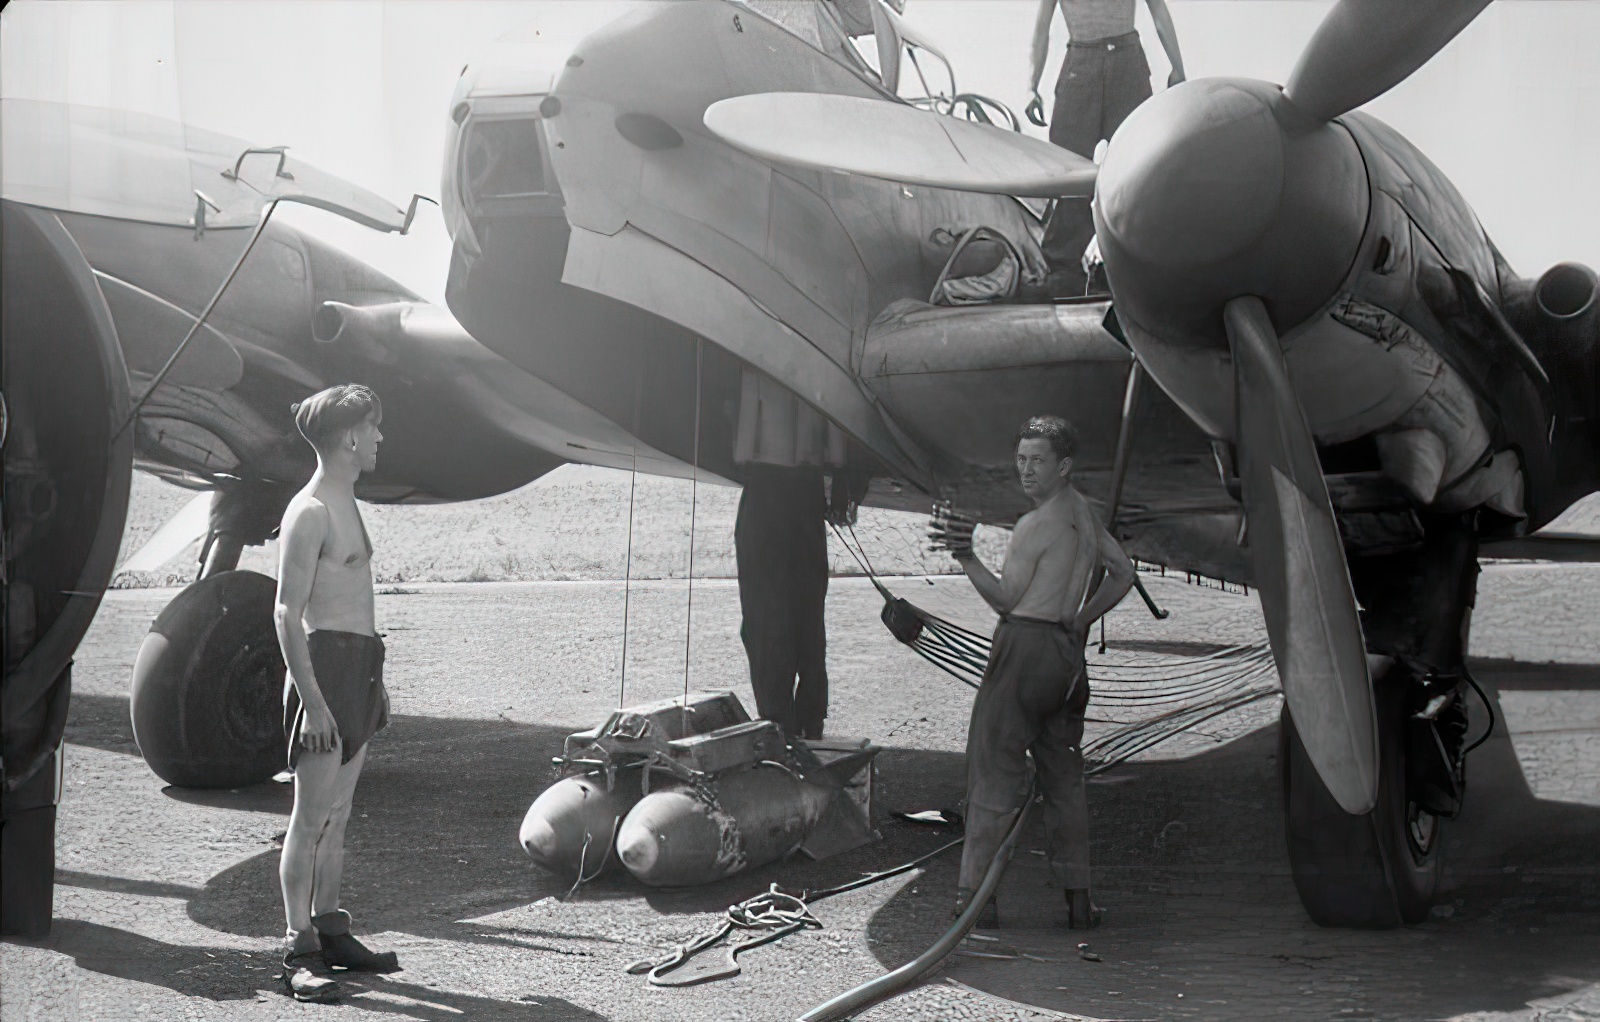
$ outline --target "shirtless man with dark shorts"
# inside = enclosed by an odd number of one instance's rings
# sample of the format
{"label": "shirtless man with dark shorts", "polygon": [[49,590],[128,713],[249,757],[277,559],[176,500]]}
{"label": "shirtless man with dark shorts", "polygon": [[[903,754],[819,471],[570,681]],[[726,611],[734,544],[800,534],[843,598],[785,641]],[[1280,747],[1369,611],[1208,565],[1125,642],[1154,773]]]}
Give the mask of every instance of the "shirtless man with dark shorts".
{"label": "shirtless man with dark shorts", "polygon": [[283,980],[290,995],[301,1001],[329,1001],[340,997],[340,985],[328,976],[333,969],[391,973],[399,968],[394,952],[373,954],[350,934],[351,917],[339,907],[346,827],[369,739],[388,723],[388,698],[382,682],[383,644],[376,634],[371,567],[372,549],[352,491],[359,475],[375,468],[382,406],[371,390],[354,384],[331,387],[299,403],[294,409],[297,428],[316,451],[318,466],[310,482],[293,498],[285,512],[280,533],[281,558],[275,623],[288,674],[284,697],[295,797],[279,867],[287,921]]}
{"label": "shirtless man with dark shorts", "polygon": [[[1016,462],[1023,491],[1037,506],[1019,519],[1009,543],[1002,575],[997,577],[972,554],[969,532],[943,535],[975,589],[1000,616],[985,674],[976,697],[969,726],[966,838],[961,863],[956,915],[965,910],[1024,801],[1028,787],[1026,753],[1031,750],[1043,799],[1052,880],[1064,886],[1072,927],[1094,926],[1097,914],[1089,897],[1088,817],[1080,743],[1089,693],[1083,652],[1091,624],[1121,601],[1134,582],[1134,567],[1070,481],[1077,437],[1068,421],[1055,416],[1037,416],[1025,423],[1017,435]],[[992,898],[979,917],[980,928],[999,925]],[[1103,566],[1105,578],[1090,592]]]}

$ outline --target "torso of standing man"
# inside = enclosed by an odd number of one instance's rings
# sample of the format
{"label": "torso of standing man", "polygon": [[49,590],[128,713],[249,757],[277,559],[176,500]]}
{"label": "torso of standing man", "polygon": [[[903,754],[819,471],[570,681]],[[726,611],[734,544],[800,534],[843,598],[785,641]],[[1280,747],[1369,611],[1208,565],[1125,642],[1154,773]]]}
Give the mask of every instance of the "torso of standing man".
{"label": "torso of standing man", "polygon": [[1092,573],[1098,565],[1099,538],[1093,513],[1080,493],[1070,486],[1056,496],[1020,518],[1011,542],[1038,551],[1034,572],[1028,587],[1010,614],[1017,617],[1045,621],[1058,621],[1070,628],[1085,600]]}
{"label": "torso of standing man", "polygon": [[305,624],[312,630],[330,630],[370,635],[376,633],[371,565],[372,548],[355,500],[334,498],[321,500],[329,516],[329,528],[318,558],[316,573],[304,613]]}
{"label": "torso of standing man", "polygon": [[1122,36],[1135,31],[1135,0],[1058,0],[1058,4],[1068,28],[1072,44],[1081,44]]}

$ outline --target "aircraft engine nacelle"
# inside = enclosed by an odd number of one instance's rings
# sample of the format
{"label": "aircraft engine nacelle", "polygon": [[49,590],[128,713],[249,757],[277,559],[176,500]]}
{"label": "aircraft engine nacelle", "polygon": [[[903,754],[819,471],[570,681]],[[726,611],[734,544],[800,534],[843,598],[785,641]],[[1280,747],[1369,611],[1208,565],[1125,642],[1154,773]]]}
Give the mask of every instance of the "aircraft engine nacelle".
{"label": "aircraft engine nacelle", "polygon": [[8,202],[4,203],[3,345],[6,600],[4,718],[6,777],[26,768],[22,747],[12,744],[42,710],[38,700],[68,663],[93,618],[113,571],[124,528],[131,476],[133,429],[125,428],[130,411],[129,381],[113,322],[88,263],[54,214]]}
{"label": "aircraft engine nacelle", "polygon": [[5,201],[3,211],[0,287],[1,434],[4,468],[4,675],[0,687],[0,752],[3,756],[7,838],[5,898],[0,910],[0,932],[38,936],[48,932],[52,915],[53,856],[13,854],[11,848],[41,847],[53,831],[61,744],[70,696],[70,660],[93,619],[115,565],[125,523],[131,478],[133,441],[128,375],[113,322],[89,263],[53,213]]}

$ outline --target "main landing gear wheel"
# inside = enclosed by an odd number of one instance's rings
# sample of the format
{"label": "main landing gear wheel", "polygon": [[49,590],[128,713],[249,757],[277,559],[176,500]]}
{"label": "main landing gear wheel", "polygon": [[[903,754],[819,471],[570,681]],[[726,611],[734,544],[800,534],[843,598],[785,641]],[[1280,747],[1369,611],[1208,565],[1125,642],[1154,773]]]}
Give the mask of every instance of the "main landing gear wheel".
{"label": "main landing gear wheel", "polygon": [[140,648],[134,668],[130,705],[135,740],[148,766],[165,781],[179,787],[234,788],[267,780],[287,765],[287,742],[282,720],[282,691],[286,671],[272,622],[276,583],[264,574],[229,570],[188,585],[158,616]]}
{"label": "main landing gear wheel", "polygon": [[1283,783],[1288,849],[1296,887],[1309,916],[1321,926],[1386,928],[1423,921],[1429,913],[1440,870],[1441,820],[1406,797],[1404,684],[1379,682],[1375,686],[1380,752],[1380,774],[1377,805],[1370,813],[1358,816],[1345,813],[1322,784],[1305,751],[1286,706],[1281,715],[1279,764]]}

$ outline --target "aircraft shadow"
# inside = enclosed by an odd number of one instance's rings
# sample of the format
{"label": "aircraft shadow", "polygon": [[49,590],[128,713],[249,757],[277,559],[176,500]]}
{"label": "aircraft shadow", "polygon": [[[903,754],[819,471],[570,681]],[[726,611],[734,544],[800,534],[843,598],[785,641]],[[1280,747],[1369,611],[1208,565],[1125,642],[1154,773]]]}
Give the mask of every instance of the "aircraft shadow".
{"label": "aircraft shadow", "polygon": [[[1089,782],[1096,901],[1110,910],[1105,925],[1093,932],[1065,930],[1065,901],[1049,884],[1041,823],[1033,819],[1008,870],[998,902],[1003,928],[976,945],[981,952],[1045,959],[952,957],[943,974],[1003,997],[1089,1016],[1150,1019],[1327,1017],[1444,1018],[1480,1011],[1509,1010],[1600,981],[1600,876],[1600,808],[1538,799],[1530,792],[1499,713],[1495,733],[1470,759],[1468,805],[1446,829],[1439,910],[1423,925],[1392,931],[1323,930],[1309,921],[1298,901],[1284,848],[1275,725],[1190,760],[1131,764]],[[868,926],[869,946],[886,968],[897,967],[921,952],[948,924],[958,863],[952,855],[882,906]],[[1477,661],[1475,675],[1496,702],[1499,688],[1589,688],[1598,669]],[[938,755],[917,754],[911,775],[930,778],[929,804],[954,804],[964,782]],[[1089,941],[1102,962],[1080,960],[1079,941]]]}
{"label": "aircraft shadow", "polygon": [[[1446,829],[1445,918],[1390,933],[1322,930],[1308,921],[1296,898],[1284,850],[1273,727],[1189,760],[1132,764],[1090,782],[1097,899],[1111,910],[1106,926],[1090,935],[1054,929],[1066,916],[1059,894],[1049,888],[1039,821],[1025,834],[1001,892],[1002,943],[1049,961],[951,958],[944,974],[1015,1000],[1106,1018],[1305,1017],[1310,1014],[1419,1018],[1507,1008],[1600,980],[1600,962],[1591,951],[1600,935],[1600,809],[1538,800],[1530,793],[1502,724],[1468,764],[1472,787],[1466,811]],[[549,763],[569,729],[509,722],[400,716],[373,742],[348,837],[345,891],[361,932],[396,931],[456,942],[529,946],[528,939],[603,939],[460,922],[552,897],[566,897],[570,885],[532,865],[515,841],[528,803],[554,778]],[[616,867],[575,895],[597,901],[644,898],[660,914],[714,912],[778,883],[789,889],[828,887],[921,856],[958,835],[894,818],[889,810],[958,806],[964,791],[963,755],[889,748],[880,755],[876,798],[881,842],[817,863],[799,855],[713,885],[647,891]],[[887,969],[918,955],[948,923],[960,851],[956,848],[935,860],[876,913],[867,928],[868,947]],[[190,918],[220,932],[267,938],[282,932],[275,848],[230,867],[184,895]],[[272,956],[160,945],[152,973],[200,989],[255,991]],[[76,697],[67,740],[113,751],[133,752],[125,698]],[[1548,686],[1583,687],[1594,671],[1477,662],[1477,677],[1490,690]],[[169,796],[202,805],[288,814],[291,788],[271,783],[233,791],[165,790]],[[142,953],[94,956],[115,941],[145,939],[89,924],[64,922],[64,935],[99,971],[137,967]],[[545,1018],[544,1009],[485,999],[468,1017]],[[121,880],[63,874],[64,883],[120,890]],[[1074,944],[1090,939],[1105,962],[1080,962]],[[371,1010],[404,1010],[394,1003],[361,998]],[[442,995],[429,988],[414,1000],[438,1004]]]}

